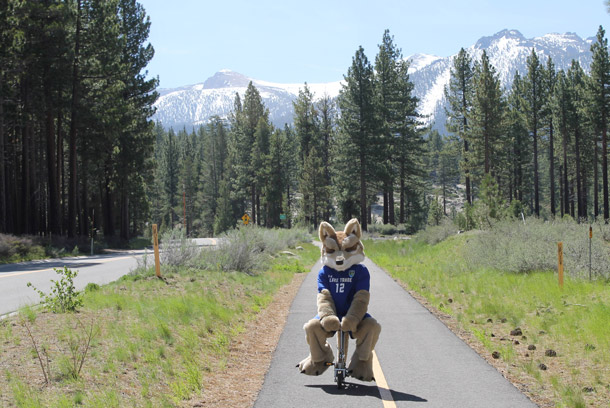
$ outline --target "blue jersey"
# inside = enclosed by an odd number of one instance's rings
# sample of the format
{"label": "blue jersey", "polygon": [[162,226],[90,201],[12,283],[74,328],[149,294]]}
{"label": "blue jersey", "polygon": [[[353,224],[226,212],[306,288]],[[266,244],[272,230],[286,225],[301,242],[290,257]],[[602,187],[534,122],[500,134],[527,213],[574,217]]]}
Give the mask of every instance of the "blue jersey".
{"label": "blue jersey", "polygon": [[[318,293],[324,289],[328,289],[332,296],[339,319],[341,319],[346,315],[348,311],[354,296],[358,291],[363,290],[369,291],[370,285],[370,275],[368,270],[363,264],[357,264],[344,271],[338,271],[325,265],[318,273]],[[366,317],[370,316],[367,313]]]}

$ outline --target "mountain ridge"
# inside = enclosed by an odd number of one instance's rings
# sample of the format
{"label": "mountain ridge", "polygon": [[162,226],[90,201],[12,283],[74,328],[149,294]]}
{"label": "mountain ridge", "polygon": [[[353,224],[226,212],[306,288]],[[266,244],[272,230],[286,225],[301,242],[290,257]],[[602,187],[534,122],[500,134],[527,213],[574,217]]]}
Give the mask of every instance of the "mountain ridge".
{"label": "mountain ridge", "polygon": [[[201,83],[168,89],[159,89],[160,96],[156,104],[157,111],[153,118],[167,128],[191,128],[205,124],[215,115],[227,120],[232,109],[236,92],[242,99],[250,81],[257,87],[266,106],[269,110],[272,123],[277,127],[282,127],[286,124],[293,124],[293,102],[305,83],[295,84],[283,84],[255,79],[228,69],[222,69]],[[563,34],[551,33],[528,39],[516,29],[504,29],[490,36],[481,37],[477,42],[466,49],[474,60],[479,60],[483,51],[487,53],[500,78],[502,85],[509,90],[515,71],[519,71],[523,76],[526,72],[526,60],[533,47],[544,65],[550,56],[558,69],[567,70],[572,60],[577,60],[587,72],[590,67],[592,55],[589,49],[595,38],[591,37],[583,39],[574,33],[568,32]],[[452,59],[460,50],[456,50],[456,54],[446,57],[441,57],[429,54],[418,53],[406,57],[411,63],[409,72],[411,80],[414,84],[414,94],[421,100],[418,109],[425,122],[444,134],[445,108],[444,86],[449,82]],[[333,98],[337,97],[341,88],[342,80],[332,82],[307,84],[316,99],[320,99],[325,94]]]}

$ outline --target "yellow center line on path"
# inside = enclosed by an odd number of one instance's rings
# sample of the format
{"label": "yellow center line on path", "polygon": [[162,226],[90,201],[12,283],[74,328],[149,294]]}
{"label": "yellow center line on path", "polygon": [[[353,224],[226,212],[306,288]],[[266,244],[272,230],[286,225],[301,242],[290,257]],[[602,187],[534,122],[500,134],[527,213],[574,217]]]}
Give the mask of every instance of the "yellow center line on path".
{"label": "yellow center line on path", "polygon": [[375,351],[373,349],[373,372],[376,383],[380,393],[384,408],[396,408],[396,405],[391,394],[391,392],[385,378]]}
{"label": "yellow center line on path", "polygon": [[[37,273],[52,271],[55,269],[53,268],[45,268],[47,269],[42,269],[11,273],[0,275],[0,279],[5,278],[23,275]],[[87,260],[83,260],[83,262],[93,261],[97,264],[98,263],[106,263],[134,257],[133,256],[127,256],[116,258],[105,259]],[[78,268],[78,265],[73,268]]]}

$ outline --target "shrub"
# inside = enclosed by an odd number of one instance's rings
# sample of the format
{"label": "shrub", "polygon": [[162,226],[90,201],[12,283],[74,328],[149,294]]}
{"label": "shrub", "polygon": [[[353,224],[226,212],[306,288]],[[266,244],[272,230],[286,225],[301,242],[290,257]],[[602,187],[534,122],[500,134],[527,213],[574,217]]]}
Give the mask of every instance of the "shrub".
{"label": "shrub", "polygon": [[175,266],[184,265],[189,265],[199,253],[199,249],[195,243],[186,237],[185,229],[179,228],[175,228],[175,229],[164,232],[161,237],[160,250],[160,262],[165,265]]}
{"label": "shrub", "polygon": [[[525,224],[520,220],[504,221],[497,223],[489,231],[482,231],[468,239],[466,253],[470,264],[474,266],[480,266],[513,272],[527,272],[547,270],[557,269],[557,242],[563,242],[565,272],[576,277],[588,277],[589,269],[589,250],[588,225],[575,223],[571,221],[557,220],[549,222],[534,218],[528,218]],[[601,237],[592,239],[592,272],[594,276],[602,276],[607,278],[610,267],[610,250]]]}
{"label": "shrub", "polygon": [[53,284],[52,289],[50,294],[46,294],[33,286],[29,281],[26,287],[32,287],[39,295],[45,308],[55,313],[74,312],[78,307],[82,306],[83,302],[82,293],[76,290],[73,280],[77,275],[79,271],[72,271],[64,265],[64,269],[54,268],[55,272],[61,276],[60,281],[50,280]]}
{"label": "shrub", "polygon": [[225,271],[237,271],[252,274],[261,269],[270,256],[288,247],[295,246],[298,242],[311,241],[309,233],[303,229],[275,229],[271,230],[254,226],[236,228],[219,237],[219,243],[217,247],[203,250],[199,259],[200,266],[206,269],[219,269]]}
{"label": "shrub", "polygon": [[437,226],[428,225],[425,230],[421,231],[416,235],[415,240],[418,242],[425,242],[431,245],[433,245],[444,240],[450,236],[455,235],[458,231],[458,227],[448,218],[444,217]]}
{"label": "shrub", "polygon": [[402,234],[406,234],[406,228],[404,224],[395,225],[389,224],[372,224],[368,226],[368,233],[372,235],[387,235]]}

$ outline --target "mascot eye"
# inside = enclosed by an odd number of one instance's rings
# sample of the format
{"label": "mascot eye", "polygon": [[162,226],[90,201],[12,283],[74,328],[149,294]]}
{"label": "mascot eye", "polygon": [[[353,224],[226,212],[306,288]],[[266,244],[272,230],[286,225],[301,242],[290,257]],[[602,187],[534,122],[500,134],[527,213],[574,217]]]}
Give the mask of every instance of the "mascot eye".
{"label": "mascot eye", "polygon": [[355,245],[351,247],[346,249],[347,252],[351,252],[355,251],[358,247],[357,243],[356,245]]}
{"label": "mascot eye", "polygon": [[335,250],[333,249],[326,249],[326,251],[324,251],[328,254],[331,254],[335,252]]}

